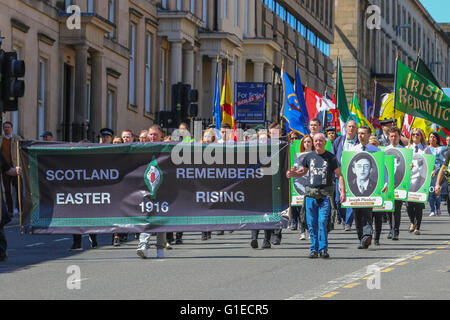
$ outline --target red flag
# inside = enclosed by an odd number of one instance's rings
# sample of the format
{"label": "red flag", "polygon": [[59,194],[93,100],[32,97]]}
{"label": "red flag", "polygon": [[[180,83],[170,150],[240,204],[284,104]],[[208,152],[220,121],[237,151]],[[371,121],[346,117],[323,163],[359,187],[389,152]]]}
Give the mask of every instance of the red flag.
{"label": "red flag", "polygon": [[322,104],[322,100],[323,96],[311,89],[310,88],[306,88],[305,93],[305,98],[308,112],[309,116],[309,120],[317,117]]}

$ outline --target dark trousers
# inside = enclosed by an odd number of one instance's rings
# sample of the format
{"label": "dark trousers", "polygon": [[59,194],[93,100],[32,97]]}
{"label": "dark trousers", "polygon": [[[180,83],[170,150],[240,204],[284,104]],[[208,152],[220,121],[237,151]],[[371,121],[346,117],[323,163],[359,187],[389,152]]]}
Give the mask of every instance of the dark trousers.
{"label": "dark trousers", "polygon": [[365,237],[369,236],[371,237],[373,233],[372,220],[372,208],[355,208],[354,210],[353,208],[355,225],[359,241],[360,240],[361,240]]}
{"label": "dark trousers", "polygon": [[379,240],[381,235],[382,230],[383,218],[385,214],[384,212],[373,212],[373,223],[375,226],[374,234],[374,238],[375,240]]}
{"label": "dark trousers", "polygon": [[8,221],[7,222],[8,216],[6,205],[4,201],[1,201],[2,211],[0,217],[1,215],[0,228],[0,258],[2,258],[6,255],[7,249],[7,242],[5,234],[4,227]]}
{"label": "dark trousers", "polygon": [[423,214],[424,204],[420,203],[407,202],[407,213],[409,217],[411,224],[414,224],[414,226],[416,230],[420,230]]}
{"label": "dark trousers", "polygon": [[8,212],[12,213],[14,212],[14,208],[12,194],[12,189],[13,187],[16,191],[16,195],[17,193],[17,177],[13,177],[8,175],[4,173],[2,173],[3,185],[4,186],[5,200]]}
{"label": "dark trousers", "polygon": [[399,234],[401,219],[401,211],[403,202],[401,201],[395,200],[395,209],[394,213],[390,212],[387,213],[390,229],[392,234],[398,236]]}
{"label": "dark trousers", "polygon": [[[167,233],[166,234],[166,238],[167,242],[172,243],[174,240],[174,234],[171,232]],[[177,232],[176,234],[176,238],[177,240],[181,240],[183,235],[183,233],[181,232]]]}
{"label": "dark trousers", "polygon": [[[264,230],[264,240],[269,241],[270,241],[272,233],[273,230]],[[260,230],[252,230],[251,232],[252,240],[257,240],[259,235]]]}
{"label": "dark trousers", "polygon": [[[73,234],[73,243],[81,246],[82,239],[82,235],[78,234]],[[96,234],[89,234],[89,236],[91,240],[92,241],[96,240]]]}

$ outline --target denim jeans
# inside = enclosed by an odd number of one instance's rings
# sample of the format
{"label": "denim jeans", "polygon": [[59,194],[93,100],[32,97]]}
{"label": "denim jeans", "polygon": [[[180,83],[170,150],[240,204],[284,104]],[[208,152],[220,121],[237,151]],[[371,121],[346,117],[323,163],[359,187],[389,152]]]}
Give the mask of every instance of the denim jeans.
{"label": "denim jeans", "polygon": [[[164,232],[159,232],[161,233],[156,233],[156,248],[159,249],[164,249],[166,246],[166,233]],[[150,247],[150,242],[151,234],[149,233],[140,233],[139,242],[139,243],[138,247],[145,243],[147,249],[148,248]]]}
{"label": "denim jeans", "polygon": [[441,197],[440,195],[436,195],[436,193],[432,192],[430,192],[429,195],[429,202],[431,210],[431,212],[437,213],[435,212],[438,210],[440,210],[441,201]]}
{"label": "denim jeans", "polygon": [[331,204],[329,198],[325,197],[317,200],[312,198],[307,197],[305,199],[307,220],[311,243],[312,243],[310,248],[312,252],[317,252],[321,251],[328,252],[328,221],[331,211]]}
{"label": "denim jeans", "polygon": [[346,225],[352,226],[354,218],[354,216],[353,209],[349,208],[341,208],[340,200],[339,185],[339,180],[336,180],[336,182],[335,203],[337,204],[337,208],[338,214],[341,218],[345,226]]}

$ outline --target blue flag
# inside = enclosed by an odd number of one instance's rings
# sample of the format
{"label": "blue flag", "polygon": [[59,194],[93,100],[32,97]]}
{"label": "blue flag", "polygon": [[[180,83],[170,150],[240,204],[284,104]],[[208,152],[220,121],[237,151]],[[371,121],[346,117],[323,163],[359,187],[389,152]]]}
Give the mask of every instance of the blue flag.
{"label": "blue flag", "polygon": [[291,82],[286,72],[283,72],[283,100],[282,117],[287,121],[286,129],[287,133],[294,131],[298,132],[300,135],[304,136],[308,134],[308,131],[302,116],[302,111],[301,111],[298,99]]}
{"label": "blue flag", "polygon": [[366,119],[370,122],[372,122],[373,117],[374,109],[373,105],[371,101],[367,99],[365,99],[365,113]]}
{"label": "blue flag", "polygon": [[304,128],[308,131],[306,132],[309,133],[309,115],[307,109],[304,92],[301,79],[300,77],[300,73],[298,67],[296,67],[296,73],[295,90],[299,103],[299,108],[301,112],[301,119],[304,124]]}
{"label": "blue flag", "polygon": [[221,101],[221,94],[219,78],[219,74],[217,73],[215,86],[214,93],[214,120],[215,128],[220,131],[221,125],[222,114]]}

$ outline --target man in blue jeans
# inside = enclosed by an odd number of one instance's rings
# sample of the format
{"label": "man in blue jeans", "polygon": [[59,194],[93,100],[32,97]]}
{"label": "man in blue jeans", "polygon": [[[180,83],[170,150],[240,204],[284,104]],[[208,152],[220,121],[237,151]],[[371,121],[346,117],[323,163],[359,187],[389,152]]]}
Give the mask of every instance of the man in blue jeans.
{"label": "man in blue jeans", "polygon": [[328,221],[331,211],[331,204],[330,199],[333,195],[334,187],[334,174],[338,177],[339,183],[340,201],[345,203],[346,197],[345,186],[344,181],[339,164],[335,156],[331,153],[325,150],[326,140],[325,135],[321,133],[314,136],[314,142],[315,151],[308,154],[303,158],[300,169],[292,168],[286,173],[289,179],[293,177],[301,177],[305,175],[309,172],[309,177],[306,189],[305,198],[306,213],[308,226],[312,244],[310,248],[311,249],[310,258],[329,258],[328,249]]}
{"label": "man in blue jeans", "polygon": [[[345,151],[350,151],[359,144],[358,135],[357,136],[358,130],[357,123],[353,120],[349,120],[346,124],[345,128],[346,134],[339,137],[334,141],[332,149],[333,154],[336,155],[339,164],[341,164],[342,154]],[[354,214],[352,208],[342,208],[339,201],[340,197],[340,194],[338,186],[338,177],[336,180],[336,190],[335,194],[336,196],[335,201],[338,207],[338,213],[343,223],[345,231],[351,231],[351,227],[353,223],[354,218]]]}

